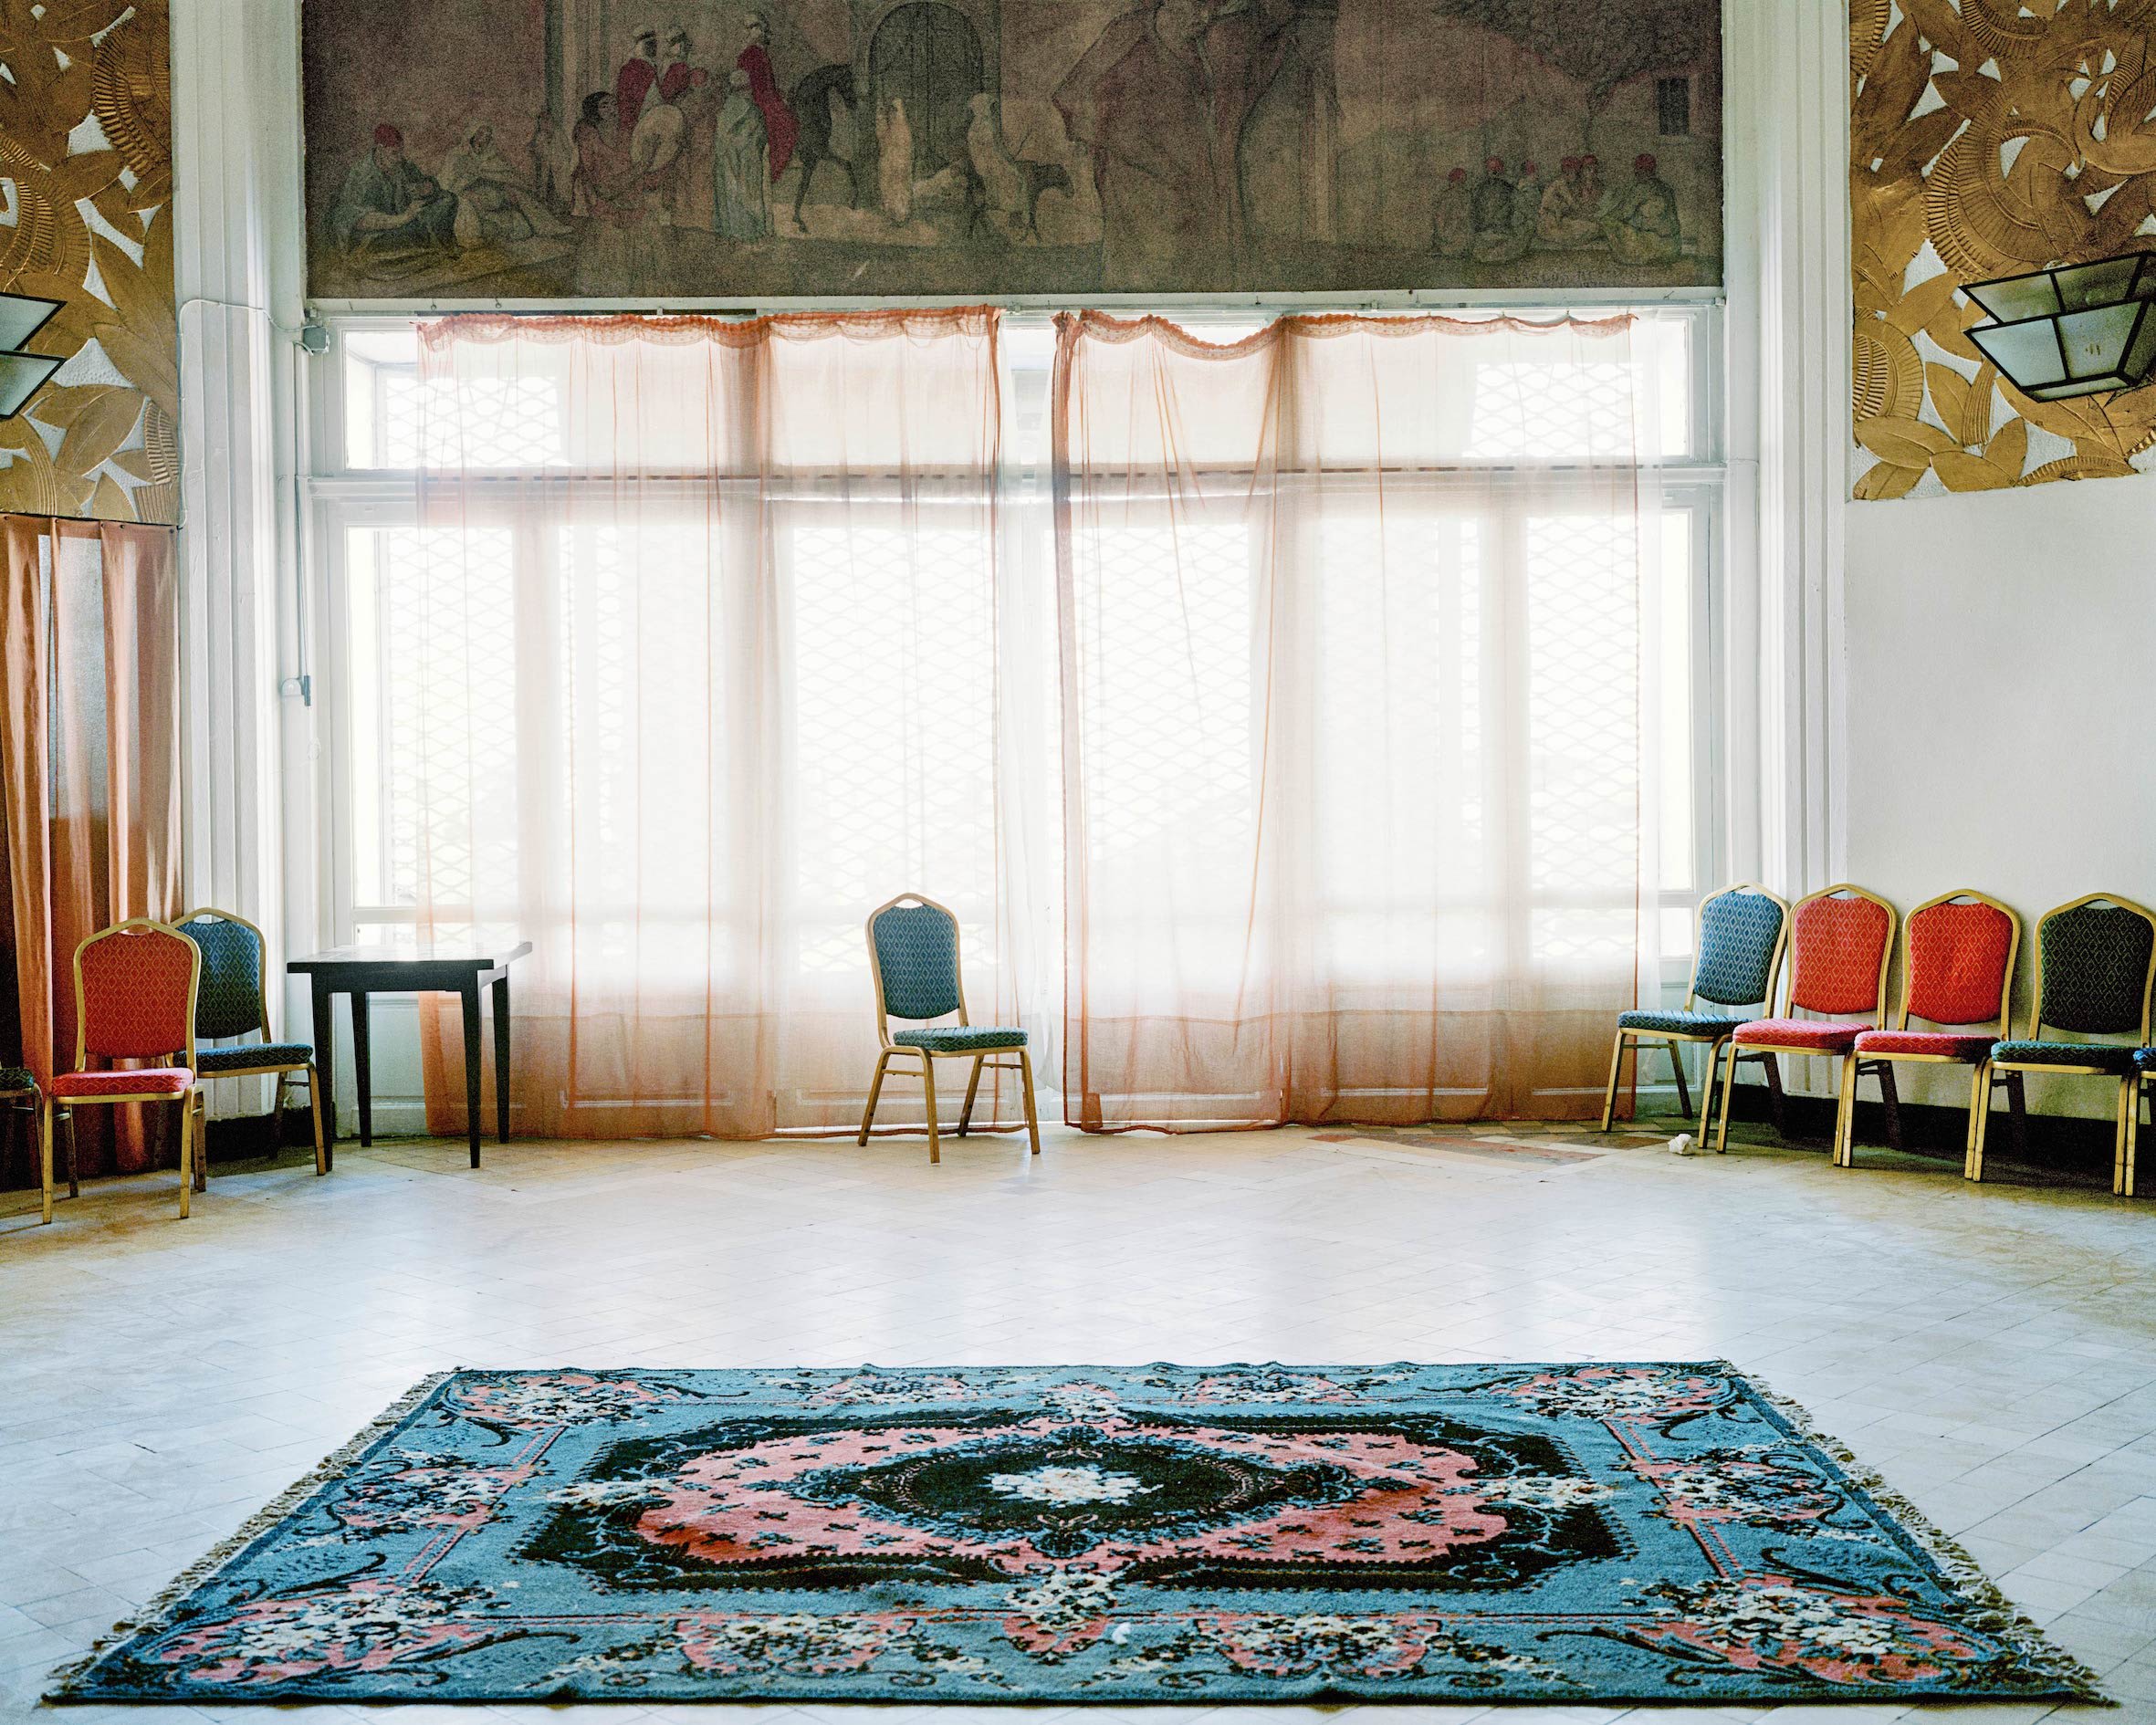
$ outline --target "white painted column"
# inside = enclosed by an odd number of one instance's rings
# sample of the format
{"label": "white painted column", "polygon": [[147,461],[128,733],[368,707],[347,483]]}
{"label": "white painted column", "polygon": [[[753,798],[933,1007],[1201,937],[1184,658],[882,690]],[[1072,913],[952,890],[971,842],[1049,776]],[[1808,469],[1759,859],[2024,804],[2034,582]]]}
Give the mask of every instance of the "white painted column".
{"label": "white painted column", "polygon": [[1848,61],[1845,7],[1815,0],[1747,0],[1724,9],[1728,315],[1726,319],[1731,531],[1724,650],[1729,671],[1723,719],[1730,791],[1726,842],[1733,875],[1756,878],[1792,897],[1838,881],[1846,867],[1847,702],[1843,614],[1844,517],[1848,480],[1850,326],[1847,178]]}
{"label": "white painted column", "polygon": [[[288,948],[288,772],[284,681],[297,662],[291,484],[296,436],[291,335],[299,323],[298,0],[188,0],[173,7],[175,278],[180,305],[184,873],[187,901],[237,911],[265,928],[273,978]],[[271,987],[273,1023],[284,1020],[282,991]],[[234,1095],[233,1107],[260,1106]]]}

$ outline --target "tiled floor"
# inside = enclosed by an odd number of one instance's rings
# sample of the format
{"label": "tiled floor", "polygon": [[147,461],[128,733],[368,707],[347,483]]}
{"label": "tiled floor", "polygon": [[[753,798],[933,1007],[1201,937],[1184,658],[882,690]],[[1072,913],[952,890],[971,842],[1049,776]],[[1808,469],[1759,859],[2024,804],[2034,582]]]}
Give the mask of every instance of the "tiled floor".
{"label": "tiled floor", "polygon": [[[918,1141],[488,1147],[486,1169],[469,1172],[461,1145],[345,1146],[327,1181],[297,1164],[220,1174],[182,1225],[171,1174],[98,1185],[44,1229],[17,1215],[0,1230],[0,1718],[28,1714],[47,1673],[153,1593],[424,1373],[453,1364],[521,1365],[1726,1357],[1794,1399],[1969,1549],[2062,1644],[2100,1672],[2123,1710],[2061,1709],[2056,1717],[2156,1720],[2156,1201],[2132,1205],[2096,1191],[1966,1187],[1952,1169],[1868,1152],[1858,1172],[1830,1170],[1821,1155],[1750,1146],[1727,1157],[1677,1158],[1638,1138],[1600,1141],[1495,1128],[1470,1135],[1282,1132],[1168,1139],[1053,1134],[1035,1164],[1010,1139],[952,1142],[932,1169]],[[612,1725],[651,1714],[799,1720],[803,1709],[584,1709]],[[1688,1714],[1847,1722],[1900,1717],[1894,1707]],[[1497,1709],[1502,1721],[1614,1720],[1621,1709]],[[2016,1725],[2046,1709],[2012,1706],[1921,1713]],[[1475,1718],[1472,1709],[1408,1709],[1415,1720]],[[1269,1709],[1263,1725],[1316,1713]]]}

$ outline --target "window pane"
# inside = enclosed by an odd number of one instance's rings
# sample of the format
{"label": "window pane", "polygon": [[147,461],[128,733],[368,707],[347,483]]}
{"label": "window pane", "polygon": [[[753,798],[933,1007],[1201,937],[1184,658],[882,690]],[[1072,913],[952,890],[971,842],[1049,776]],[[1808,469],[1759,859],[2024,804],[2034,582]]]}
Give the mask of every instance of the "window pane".
{"label": "window pane", "polygon": [[1662,551],[1659,667],[1660,815],[1659,855],[1662,889],[1667,892],[1688,892],[1695,888],[1697,873],[1695,730],[1694,605],[1694,515],[1689,508],[1665,511],[1661,525]]}

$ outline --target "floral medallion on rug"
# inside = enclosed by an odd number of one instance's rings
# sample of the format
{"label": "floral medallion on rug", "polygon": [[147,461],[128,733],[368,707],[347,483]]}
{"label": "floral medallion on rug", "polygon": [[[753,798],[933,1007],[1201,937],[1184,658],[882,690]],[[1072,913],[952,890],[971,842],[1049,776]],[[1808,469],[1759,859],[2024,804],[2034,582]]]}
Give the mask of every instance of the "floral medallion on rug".
{"label": "floral medallion on rug", "polygon": [[422,1386],[65,1680],[53,1699],[180,1703],[743,1699],[1191,1703],[1324,1699],[1774,1702],[2090,1696],[2089,1680],[2020,1623],[1964,1561],[1854,1481],[1780,1406],[1723,1364],[456,1372]]}

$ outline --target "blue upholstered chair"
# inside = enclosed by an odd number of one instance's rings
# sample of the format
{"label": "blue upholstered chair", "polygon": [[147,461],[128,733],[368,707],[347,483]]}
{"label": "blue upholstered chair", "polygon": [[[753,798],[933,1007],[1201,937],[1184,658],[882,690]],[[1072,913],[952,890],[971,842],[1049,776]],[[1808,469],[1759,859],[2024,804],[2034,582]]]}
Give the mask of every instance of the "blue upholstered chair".
{"label": "blue upholstered chair", "polygon": [[[883,1082],[894,1061],[916,1061],[925,1089],[930,1162],[940,1161],[934,1061],[939,1058],[968,1058],[974,1063],[957,1131],[966,1135],[984,1067],[1019,1072],[1031,1154],[1041,1150],[1026,1031],[1020,1028],[970,1025],[963,995],[958,923],[951,911],[915,894],[903,894],[876,909],[867,919],[866,929],[881,1048],[857,1143],[866,1145]],[[915,1028],[891,1030],[890,1019],[916,1021]],[[1016,1054],[1016,1063],[992,1059],[995,1054]],[[956,1023],[932,1024],[923,1022],[954,1016]]]}
{"label": "blue upholstered chair", "polygon": [[[1714,1075],[1722,1044],[1752,1015],[1714,1009],[1771,1005],[1786,944],[1789,906],[1787,902],[1756,883],[1742,883],[1703,899],[1698,907],[1694,968],[1682,1008],[1673,1011],[1641,1009],[1624,1012],[1618,1019],[1600,1130],[1611,1129],[1624,1056],[1628,1047],[1662,1046],[1668,1050],[1675,1073],[1680,1110],[1689,1115],[1691,1103],[1680,1054],[1682,1045],[1703,1045],[1708,1051],[1707,1078],[1698,1132],[1703,1145],[1713,1105]],[[1731,1061],[1730,1082],[1733,1082],[1735,1061]]]}
{"label": "blue upholstered chair", "polygon": [[[2007,1088],[2018,1148],[2025,1148],[2023,1075],[2031,1072],[2109,1079],[2116,1087],[2114,1193],[2134,1195],[2140,1071],[2138,1046],[2150,1042],[2151,988],[2156,984],[2156,912],[2114,894],[2094,893],[2048,912],[2038,923],[2036,988],[2027,1036],[1995,1042],[1989,1064],[1991,1075],[1965,1171],[1970,1179],[1982,1180],[1992,1089],[2003,1082]],[[2070,1041],[2055,1034],[2062,1030],[2078,1036],[2130,1037],[2128,1042]]]}
{"label": "blue upholstered chair", "polygon": [[[330,1172],[331,1153],[324,1138],[319,1087],[310,1042],[270,1040],[264,981],[265,945],[257,926],[235,914],[204,907],[185,913],[178,921],[178,928],[202,953],[202,969],[195,1012],[196,1078],[276,1076],[273,1118],[281,1131],[287,1086],[292,1075],[300,1075],[308,1089],[312,1113],[317,1175]],[[261,1040],[212,1047],[214,1040],[255,1037]]]}

